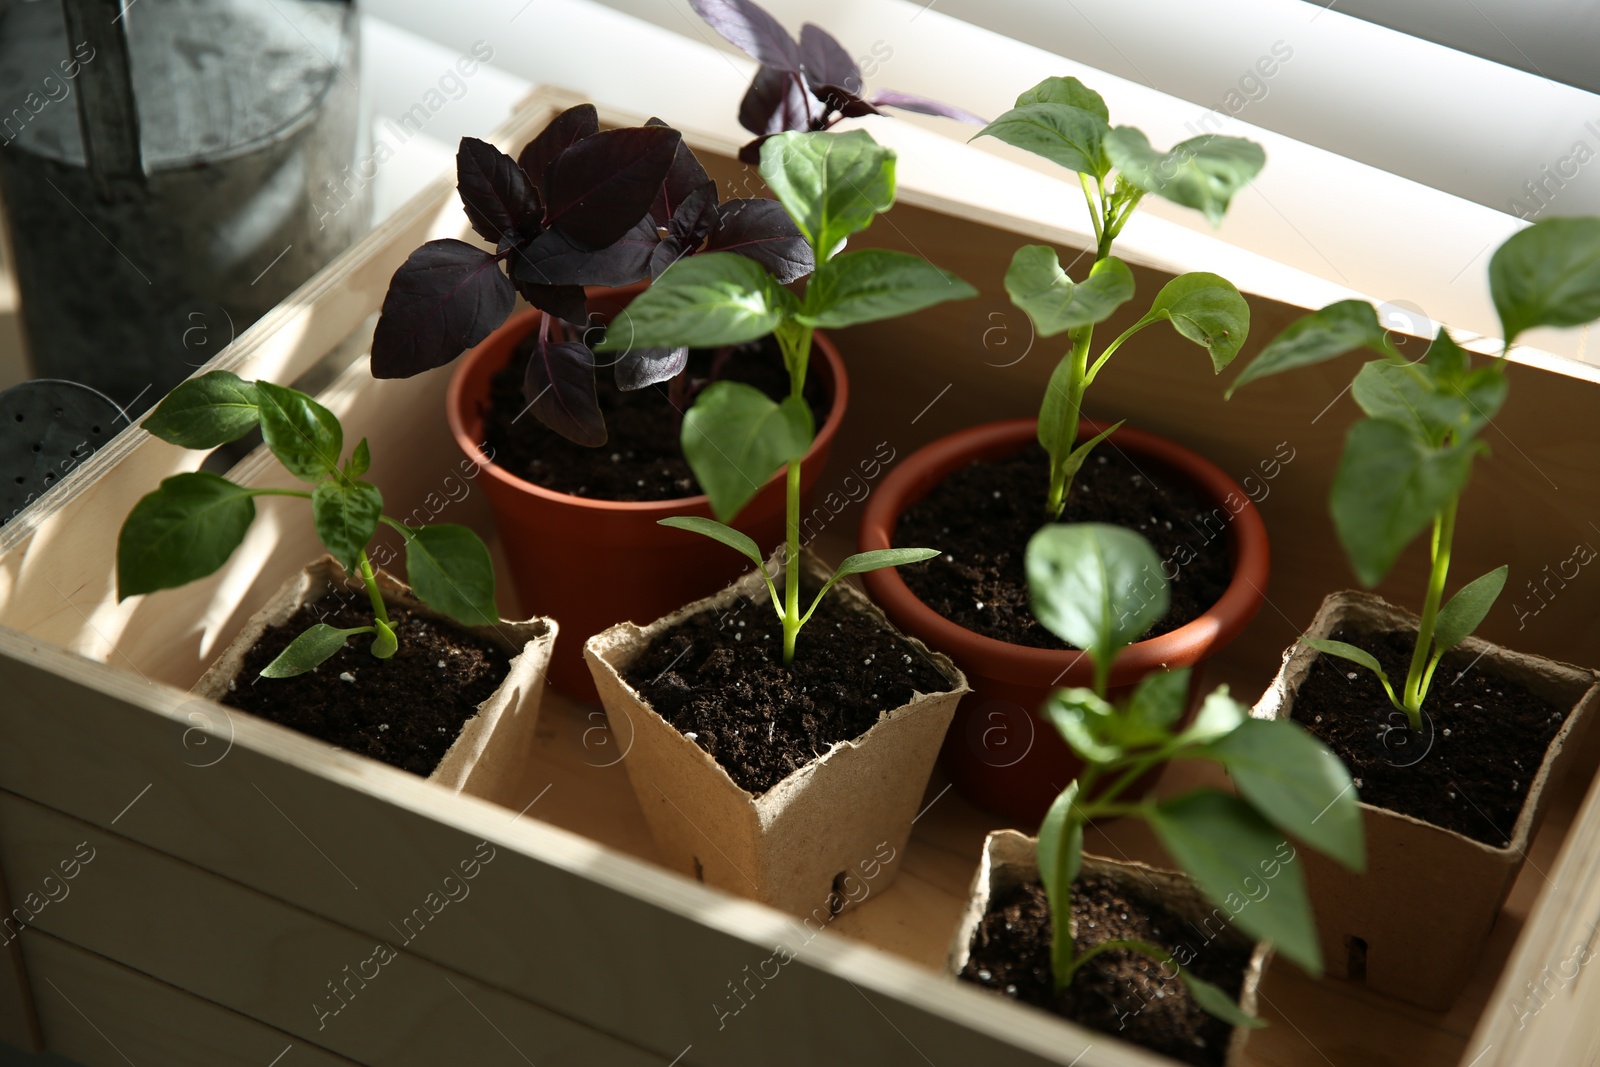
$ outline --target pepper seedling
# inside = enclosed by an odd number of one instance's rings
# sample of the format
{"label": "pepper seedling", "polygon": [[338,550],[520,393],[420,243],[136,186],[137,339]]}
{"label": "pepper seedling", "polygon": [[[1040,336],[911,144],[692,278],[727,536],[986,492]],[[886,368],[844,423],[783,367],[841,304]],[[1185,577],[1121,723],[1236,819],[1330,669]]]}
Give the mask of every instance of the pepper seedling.
{"label": "pepper seedling", "polygon": [[[739,122],[757,138],[740,148],[739,159],[748,164],[759,164],[761,147],[767,137],[783,132],[822,132],[846,118],[884,114],[884,106],[982,125],[986,120],[964,109],[913,94],[883,88],[866,96],[861,67],[832,35],[813,23],[804,24],[797,42],[770,13],[750,0],[690,0],[691,6],[711,28],[761,64],[740,104]],[[865,61],[874,64],[888,57],[878,55],[879,41]]]}
{"label": "pepper seedling", "polygon": [[407,578],[418,598],[432,609],[467,627],[492,625],[501,621],[494,599],[495,576],[488,549],[472,529],[450,524],[411,527],[383,514],[381,490],[362,479],[372,461],[365,437],[342,463],[344,432],[335,415],[304,393],[262,381],[248,382],[227,371],[214,371],[181,384],[144,420],[143,427],[157,437],[186,448],[208,450],[238,439],[259,426],[267,447],[287,471],[312,489],[252,488],[204,471],[172,475],[136,504],[120,529],[117,560],[118,599],[185,585],[216,572],[244,539],[255,517],[255,497],[286,496],[309,500],[318,537],[347,573],[362,578],[375,617],[372,626],[342,629],[318,622],[299,635],[260,673],[279,679],[301,674],[324,662],[356,635],[373,634],[370,651],[380,661],[392,657],[399,647],[366,550],[381,523],[401,533],[406,547]]}
{"label": "pepper seedling", "polygon": [[[527,367],[523,390],[536,419],[576,443],[597,448],[609,439],[596,388],[596,360],[588,339],[600,329],[592,325],[584,285],[616,287],[656,277],[676,261],[702,251],[727,251],[759,262],[783,283],[794,281],[812,271],[811,251],[781,207],[766,197],[719,200],[717,187],[676,130],[653,118],[645,126],[601,131],[595,106],[583,103],[558,115],[514,158],[482,140],[463,137],[457,155],[458,191],[471,227],[496,249],[492,252],[455,238],[431,241],[417,249],[392,277],[372,342],[371,367],[375,378],[404,378],[447,364],[489,335],[511,315],[517,294],[544,312]],[[688,364],[688,347],[631,348],[612,367],[618,389],[632,391],[680,377]]]}
{"label": "pepper seedling", "polygon": [[1490,287],[1504,337],[1500,352],[1488,365],[1473,371],[1470,357],[1441,327],[1422,359],[1408,361],[1380,323],[1374,306],[1356,299],[1338,302],[1295,321],[1259,353],[1227,390],[1228,395],[1257,379],[1366,348],[1383,356],[1362,366],[1349,390],[1366,416],[1351,427],[1329,497],[1336,533],[1360,582],[1371,588],[1385,577],[1404,548],[1431,525],[1430,572],[1409,670],[1398,692],[1374,655],[1346,642],[1301,637],[1308,646],[1371,670],[1414,731],[1423,730],[1422,707],[1443,655],[1477,630],[1505,586],[1509,567],[1500,567],[1464,585],[1446,602],[1443,597],[1452,555],[1459,502],[1477,457],[1489,448],[1478,436],[1499,411],[1507,396],[1506,356],[1523,331],[1538,326],[1571,327],[1600,319],[1600,218],[1551,218],[1514,234],[1494,253],[1489,266]]}
{"label": "pepper seedling", "polygon": [[[1221,990],[1196,976],[1166,948],[1138,940],[1110,939],[1078,954],[1070,929],[1072,884],[1080,869],[1085,827],[1095,818],[1140,817],[1202,892],[1246,932],[1274,943],[1279,951],[1314,975],[1322,970],[1319,944],[1300,868],[1285,834],[1359,872],[1365,864],[1362,818],[1349,772],[1328,748],[1293,722],[1253,719],[1222,685],[1205,698],[1191,724],[1182,725],[1190,680],[1188,669],[1146,675],[1128,698],[1114,705],[1107,696],[1114,657],[1168,611],[1169,589],[1153,546],[1135,531],[1109,524],[1048,525],[1031,539],[1025,555],[1033,609],[1040,624],[1093,657],[1094,687],[1055,690],[1042,710],[1085,767],[1052,804],[1038,832],[1037,860],[1052,917],[1052,970],[1056,991],[1065,990],[1083,964],[1106,950],[1127,949],[1174,968],[1202,1009],[1233,1025],[1261,1026]],[[1174,760],[1214,760],[1229,772],[1238,795],[1203,787],[1175,797],[1126,800],[1129,789],[1145,774]]]}
{"label": "pepper seedling", "polygon": [[1161,289],[1144,316],[1110,342],[1091,363],[1092,331],[1135,295],[1134,276],[1124,262],[1112,255],[1113,244],[1145,195],[1152,194],[1202,212],[1213,225],[1219,225],[1232,197],[1259,173],[1266,159],[1261,146],[1243,138],[1205,135],[1182,142],[1165,153],[1151,147],[1145,134],[1133,127],[1111,127],[1104,98],[1073,77],[1050,77],[1017,97],[1015,106],[973,137],[994,137],[1078,173],[1096,240],[1095,258],[1082,282],[1072,280],[1049,245],[1028,245],[1017,250],[1004,279],[1013,304],[1027,314],[1040,338],[1068,332],[1072,344],[1051,375],[1038,418],[1038,438],[1051,460],[1045,513],[1052,520],[1061,516],[1074,476],[1096,446],[1118,428],[1120,422],[1081,444],[1076,441],[1084,394],[1113,354],[1133,335],[1162,319],[1171,323],[1179,335],[1205,348],[1217,373],[1229,364],[1245,342],[1249,327],[1249,308],[1233,284],[1217,275],[1200,271],[1179,275]]}
{"label": "pepper seedling", "polygon": [[[833,583],[846,575],[923,560],[939,554],[930,548],[881,550],[849,556],[804,615],[799,608],[801,461],[816,435],[811,409],[802,396],[815,329],[841,327],[906,315],[946,301],[974,297],[977,291],[957,277],[912,254],[879,249],[841,251],[847,240],[892,206],[895,195],[895,155],[860,130],[843,133],[781,133],[762,145],[760,172],[811,247],[817,267],[798,299],[757,261],[721,252],[706,253],[674,264],[620,314],[608,330],[601,350],[621,350],[630,345],[714,347],[775,335],[790,376],[790,393],[780,404],[748,384],[723,381],[704,389],[684,418],[681,431],[682,450],[720,521],[680,516],[661,523],[707,535],[731,546],[761,567],[784,630],[783,663],[793,662],[796,635]],[[754,540],[724,524],[732,520],[779,466],[787,469],[784,593],[781,599]]]}

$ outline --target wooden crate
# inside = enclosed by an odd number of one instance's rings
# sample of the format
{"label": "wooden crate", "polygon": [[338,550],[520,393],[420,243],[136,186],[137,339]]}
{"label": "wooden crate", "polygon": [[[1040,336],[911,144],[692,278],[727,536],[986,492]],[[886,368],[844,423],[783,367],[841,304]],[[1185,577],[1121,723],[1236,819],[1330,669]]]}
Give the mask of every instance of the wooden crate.
{"label": "wooden crate", "polygon": [[[1141,1051],[954,982],[939,973],[986,832],[1001,825],[933,780],[898,883],[822,931],[660,869],[601,712],[549,695],[517,811],[493,806],[186,695],[187,689],[270,591],[318,550],[298,503],[263,499],[256,529],[228,566],[210,579],[117,606],[112,568],[116,530],[137,497],[199,458],[129,428],[0,535],[0,893],[38,913],[0,962],[0,1040],[97,1064],[148,1063],[576,1064],[749,1065],[995,1063],[1120,1067],[1159,1062]],[[1591,1062],[1600,989],[1570,964],[1600,922],[1600,799],[1588,789],[1600,752],[1583,753],[1583,774],[1562,788],[1469,989],[1449,1013],[1424,1012],[1275,962],[1261,992],[1270,1027],[1251,1041],[1250,1064],[1537,1066]],[[953,202],[902,166],[902,203],[857,242],[916,250],[979,285],[982,299],[837,336],[853,375],[853,404],[820,491],[835,511],[816,542],[826,557],[849,551],[866,483],[857,465],[885,442],[899,455],[973,421],[1032,414],[1056,350],[1029,350],[1025,320],[1006,304],[999,281],[1020,236],[1081,248],[1082,234],[1042,225],[1005,201]],[[1227,404],[1199,352],[1154,329],[1136,337],[1096,384],[1093,414],[1122,418],[1198,447],[1239,478],[1256,475],[1277,561],[1267,608],[1212,670],[1244,699],[1259,694],[1324,592],[1350,582],[1326,521],[1325,495],[1352,406],[1340,397],[1349,367],[1319,368],[1259,384]],[[404,381],[373,381],[361,357],[390,273],[419,242],[463,231],[451,177],[444,177],[207,365],[283,382],[321,381],[320,398],[373,447],[375,478],[394,513],[416,508],[493,533],[486,506],[448,435],[441,406],[447,370]],[[1597,385],[1523,367],[1465,507],[1458,575],[1513,561],[1515,587],[1595,537],[1585,505],[1600,488],[1592,418]],[[1500,608],[1483,633],[1510,646],[1585,663],[1600,633],[1581,574],[1531,618]],[[518,146],[570,99],[544,91],[505,129],[500,144]],[[725,142],[691,138],[715,177],[738,196],[749,180]],[[1091,849],[1159,861],[1159,849],[1137,826],[1114,825]],[[1252,296],[1253,351],[1301,310],[1293,304]],[[1150,294],[1171,271],[1158,250],[1131,254],[1140,291]],[[479,858],[467,897],[432,908],[444,876]],[[65,894],[39,908],[47,874],[91,849]],[[1413,600],[1426,561],[1410,552],[1385,590]],[[252,484],[275,484],[277,465],[257,453],[233,473]],[[1162,787],[1179,788],[1203,771],[1182,767]],[[373,965],[379,940],[400,948],[394,959]],[[1426,922],[1426,901],[1396,901]]]}

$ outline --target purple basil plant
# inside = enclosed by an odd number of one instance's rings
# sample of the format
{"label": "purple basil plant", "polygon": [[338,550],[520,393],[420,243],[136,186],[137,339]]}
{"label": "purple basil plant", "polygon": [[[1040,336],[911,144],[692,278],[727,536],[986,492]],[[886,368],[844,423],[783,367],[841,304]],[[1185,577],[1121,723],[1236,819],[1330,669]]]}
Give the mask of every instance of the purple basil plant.
{"label": "purple basil plant", "polygon": [[[458,191],[470,224],[496,251],[453,239],[432,240],[415,251],[392,277],[372,342],[371,371],[378,378],[406,378],[449,363],[501,325],[512,312],[517,294],[544,313],[528,364],[524,391],[539,421],[580,445],[603,446],[608,436],[596,393],[596,329],[590,320],[584,286],[617,287],[656,277],[675,261],[700,251],[726,251],[748,256],[785,283],[804,277],[814,268],[812,251],[780,204],[765,198],[719,199],[717,187],[677,132],[655,118],[642,127],[601,131],[595,107],[586,103],[560,114],[514,158],[482,140],[463,137],[457,155]],[[677,378],[687,365],[688,348],[630,350],[612,366],[618,388],[632,391]]]}

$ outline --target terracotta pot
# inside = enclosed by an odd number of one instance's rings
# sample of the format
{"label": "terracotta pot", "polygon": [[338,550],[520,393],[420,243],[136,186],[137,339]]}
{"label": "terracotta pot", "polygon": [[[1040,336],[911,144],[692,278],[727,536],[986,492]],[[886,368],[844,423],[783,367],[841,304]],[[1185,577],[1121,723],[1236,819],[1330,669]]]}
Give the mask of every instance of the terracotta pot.
{"label": "terracotta pot", "polygon": [[[626,622],[589,639],[584,651],[607,713],[611,732],[624,749],[626,770],[665,864],[710,885],[822,923],[888,887],[898,872],[911,828],[955,706],[968,687],[950,660],[909,639],[950,681],[950,689],[938,694],[917,694],[905,705],[881,712],[878,722],[856,740],[837,744],[757,797],[738,786],[711,755],[658,714],[622,677],[622,672],[662,633],[688,616],[725,609],[741,597],[766,596],[761,577],[754,569],[722,592],[691,604],[643,628]],[[893,630],[876,607],[846,581],[829,593]],[[823,581],[832,573],[804,552],[804,566]]]}
{"label": "terracotta pot", "polygon": [[[1036,839],[1010,829],[989,833],[985,839],[982,859],[973,883],[969,904],[957,929],[947,963],[947,974],[959,977],[970,955],[971,943],[993,896],[1024,884],[1040,882],[1036,858]],[[1132,862],[1119,861],[1083,854],[1082,873],[1108,878],[1139,896],[1158,894],[1163,905],[1198,929],[1208,924],[1216,910],[1185,874]],[[1243,1011],[1255,1015],[1260,981],[1273,952],[1269,942],[1254,942],[1238,1002]],[[1251,1030],[1246,1027],[1234,1027],[1228,1046],[1225,1067],[1237,1067],[1244,1062],[1243,1052]],[[1253,942],[1235,927],[1229,926],[1214,936],[1222,944],[1247,949]]]}
{"label": "terracotta pot", "polygon": [[[1438,1011],[1450,1007],[1472,974],[1483,947],[1518,874],[1549,797],[1593,728],[1600,699],[1600,673],[1517,652],[1471,637],[1459,647],[1469,655],[1481,656],[1476,669],[1521,684],[1566,712],[1563,725],[1547,749],[1505,848],[1497,848],[1413,817],[1362,802],[1368,869],[1358,875],[1307,849],[1301,850],[1326,967],[1330,974],[1366,984],[1383,993]],[[1344,591],[1326,597],[1306,635],[1324,639],[1342,626],[1359,631],[1416,630],[1420,619],[1366,592]],[[1298,643],[1287,651],[1276,679],[1251,713],[1260,719],[1290,718],[1297,693],[1319,653]],[[1384,722],[1391,705],[1372,708],[1374,722]]]}
{"label": "terracotta pot", "polygon": [[[503,621],[495,626],[466,628],[448,620],[443,621],[498,644],[513,656],[505,679],[469,719],[427,780],[461,793],[512,806],[520,802],[517,794],[526,762],[531,756],[544,683],[558,628],[551,619],[534,618],[524,621]],[[331,590],[341,589],[365,602],[368,594],[361,580],[348,576],[340,564],[326,555],[286,581],[262,609],[257,612],[191,690],[197,696],[220,701],[239,677],[246,656],[268,628],[286,622],[304,603],[314,602]],[[376,577],[386,606],[400,607],[438,620],[442,617],[415,598],[408,586],[380,570]]]}
{"label": "terracotta pot", "polygon": [[[478,481],[488,495],[509,567],[523,610],[553,617],[574,637],[587,638],[620,621],[657,618],[732,581],[745,566],[738,554],[700,535],[657,525],[659,519],[675,516],[713,517],[706,495],[651,502],[617,502],[570,495],[537,486],[494,464],[480,447],[492,379],[511,359],[517,343],[537,328],[543,313],[530,309],[514,316],[462,359],[448,390],[447,413],[452,432],[462,452],[482,468]],[[812,367],[831,400],[831,408],[802,464],[802,499],[807,500],[825,464],[848,402],[848,382],[842,358],[820,331],[814,335]],[[732,523],[766,549],[784,541],[784,475],[779,471]],[[578,699],[593,701],[597,692],[582,657],[580,641],[557,650],[549,675],[555,688]],[[613,291],[613,312],[644,287]],[[591,293],[590,307],[604,314],[606,293]]]}
{"label": "terracotta pot", "polygon": [[[974,803],[1026,826],[1036,826],[1062,788],[1076,776],[1082,764],[1037,713],[1052,688],[1093,685],[1092,661],[1081,652],[1024,647],[980,635],[944,618],[917,598],[897,572],[884,569],[864,576],[869,592],[899,628],[951,656],[968,677],[973,691],[959,707],[943,750],[943,763],[958,789]],[[1191,485],[1214,510],[1228,544],[1234,574],[1222,597],[1204,615],[1164,635],[1129,646],[1117,658],[1110,677],[1113,688],[1122,692],[1153,671],[1196,666],[1234,640],[1263,604],[1271,561],[1265,526],[1246,492],[1218,467],[1188,449],[1156,436],[1123,426],[1100,447],[1115,447],[1139,464]],[[860,551],[889,548],[899,516],[954,472],[976,461],[1003,459],[1035,443],[1035,419],[989,423],[940,439],[905,458],[867,500],[859,538]],[[1100,432],[1107,424],[1084,420],[1079,425],[1080,440]],[[1199,671],[1191,679],[1191,697],[1199,691]]]}

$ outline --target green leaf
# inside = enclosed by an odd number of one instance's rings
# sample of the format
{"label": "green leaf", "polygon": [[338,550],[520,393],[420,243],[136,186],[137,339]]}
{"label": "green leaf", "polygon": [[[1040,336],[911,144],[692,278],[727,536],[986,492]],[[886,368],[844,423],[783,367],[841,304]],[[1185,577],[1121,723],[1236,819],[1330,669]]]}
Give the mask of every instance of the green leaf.
{"label": "green leaf", "polygon": [[[1076,474],[1096,446],[1120,429],[1126,420],[1121,420],[1105,428],[1087,440],[1077,443],[1064,462],[1069,477]],[[1051,460],[1055,460],[1054,452]]]}
{"label": "green leaf", "polygon": [[467,527],[453,524],[441,524],[412,529],[406,528],[408,580],[418,598],[434,610],[466,626],[484,626],[497,624],[501,617],[495,602],[495,578],[489,551],[477,534]]}
{"label": "green leaf", "polygon": [[1231,997],[1217,986],[1197,977],[1187,968],[1179,967],[1179,977],[1183,980],[1196,1004],[1203,1010],[1231,1026],[1240,1026],[1257,1029],[1267,1026],[1265,1020],[1247,1013],[1240,1007],[1236,999]]}
{"label": "green leaf", "polygon": [[1469,477],[1476,446],[1470,442],[1437,449],[1417,440],[1405,426],[1384,419],[1367,419],[1356,423],[1350,430],[1331,491],[1330,504],[1338,536],[1360,581],[1369,588],[1382,580],[1406,545],[1427,527],[1438,511],[1462,492]]}
{"label": "green leaf", "polygon": [[352,479],[358,479],[369,470],[371,465],[370,447],[367,440],[364,436],[359,442],[346,465],[346,476]]}
{"label": "green leaf", "polygon": [[1564,327],[1581,325],[1600,318],[1600,218],[1553,218],[1540,221],[1512,236],[1494,253],[1489,266],[1490,288],[1508,347],[1525,329],[1540,326]]}
{"label": "green leaf", "polygon": [[1118,741],[1121,725],[1114,707],[1087,687],[1054,690],[1047,699],[1043,713],[1070,747],[1087,763],[1108,763],[1123,755],[1123,750]]}
{"label": "green leaf", "polygon": [[195,472],[171,476],[134,506],[119,532],[117,564],[118,599],[181,586],[216,572],[242,541],[256,513],[251,492],[213,473]]}
{"label": "green leaf", "polygon": [[1322,964],[1317,935],[1305,889],[1301,865],[1282,835],[1244,799],[1204,788],[1161,802],[1148,811],[1147,819],[1162,845],[1212,902],[1228,911],[1240,928],[1257,937],[1274,941],[1279,952],[1315,976],[1321,974]]}
{"label": "green leaf", "polygon": [[256,384],[263,437],[270,450],[289,471],[301,480],[315,482],[330,474],[338,473],[343,444],[342,428],[338,420],[331,412],[304,393],[259,380]]}
{"label": "green leaf", "polygon": [[1296,320],[1264,348],[1228,388],[1225,395],[1229,398],[1239,388],[1251,381],[1288,370],[1324,362],[1363,347],[1381,351],[1384,332],[1378,322],[1375,310],[1368,302],[1353,299],[1337,302]]}
{"label": "green leaf", "polygon": [[374,623],[376,634],[370,648],[371,654],[377,659],[389,659],[398,651],[398,639],[390,625],[381,619],[376,619]]}
{"label": "green leaf", "polygon": [[1181,335],[1207,349],[1217,373],[1232,361],[1248,336],[1250,317],[1248,305],[1232,284],[1219,276],[1203,272],[1192,272],[1173,279],[1158,294],[1150,309],[1137,325],[1141,326],[1167,318]]}
{"label": "green leaf", "polygon": [[260,673],[261,677],[278,679],[296,676],[310,671],[330,658],[345,646],[349,637],[361,634],[374,633],[374,627],[370,626],[346,629],[341,629],[318,622],[300,634],[272,661]]}
{"label": "green leaf", "polygon": [[818,265],[807,287],[805,301],[795,319],[804,324],[821,328],[837,328],[901,316],[944,302],[977,296],[977,291],[960,278],[908,253],[878,249],[846,252]]}
{"label": "green leaf", "polygon": [[1097,116],[1103,121],[1109,122],[1109,111],[1101,95],[1083,84],[1078,78],[1068,76],[1047,78],[1017,97],[1014,105],[1019,108],[1038,103],[1061,104],[1089,112]]}
{"label": "green leaf", "polygon": [[1157,553],[1141,535],[1118,525],[1091,524],[1049,524],[1033,536],[1026,549],[1026,567],[1034,614],[1042,625],[1063,640],[1090,652],[1099,664],[1107,667],[1117,653],[1167,613],[1170,595]]}
{"label": "green leaf", "polygon": [[764,561],[759,547],[754,540],[736,529],[711,519],[693,516],[676,516],[658,520],[658,524],[700,534],[717,541],[739,552],[759,567],[764,566]]}
{"label": "green leaf", "polygon": [[1232,777],[1240,795],[1273,825],[1357,872],[1365,867],[1363,822],[1354,785],[1346,768],[1328,747],[1291,721],[1247,719],[1229,734],[1209,745],[1208,754],[1223,764]]}
{"label": "green leaf", "polygon": [[1211,743],[1233,732],[1249,717],[1246,709],[1229,695],[1229,688],[1224,684],[1206,696],[1192,723],[1179,737],[1179,743],[1187,745]]}
{"label": "green leaf", "polygon": [[1075,172],[1104,177],[1109,169],[1104,143],[1110,129],[1106,118],[1090,110],[1051,100],[1023,104],[1001,115],[972,138],[990,136],[1056,163]]}
{"label": "green leaf", "polygon": [[802,458],[812,443],[814,428],[810,407],[801,399],[792,395],[779,404],[751,385],[721,380],[704,389],[684,417],[680,437],[683,453],[718,518],[731,520],[783,463]]}
{"label": "green leaf", "polygon": [[[1083,821],[1074,811],[1078,795],[1078,782],[1073,780],[1057,797],[1048,810],[1037,835],[1036,859],[1052,916],[1070,916],[1071,888],[1080,871],[1083,839]],[[1059,919],[1052,925],[1052,964],[1055,975],[1068,972],[1073,946],[1069,921]]]}
{"label": "green leaf", "polygon": [[1365,364],[1352,383],[1352,396],[1367,415],[1392,421],[1406,427],[1420,441],[1439,446],[1452,431],[1461,439],[1469,438],[1492,419],[1507,397],[1507,381],[1498,368],[1489,367],[1473,373],[1466,369],[1466,356],[1442,329],[1423,363],[1403,365],[1380,359]]}
{"label": "green leaf", "polygon": [[357,574],[359,555],[375,534],[382,513],[383,501],[381,492],[371,483],[329,479],[318,483],[313,490],[312,499],[313,516],[318,535],[324,545],[350,575]]}
{"label": "green leaf", "polygon": [[938,549],[920,548],[902,548],[867,551],[850,555],[838,567],[829,584],[848,576],[891,567],[897,567],[936,558],[940,553]]}
{"label": "green leaf", "polygon": [[1355,645],[1340,641],[1302,636],[1300,642],[1322,653],[1344,659],[1369,670],[1387,683],[1387,676],[1378,660],[1369,653]]}
{"label": "green leaf", "polygon": [[1503,565],[1462,587],[1439,611],[1436,621],[1434,635],[1434,652],[1439,654],[1452,648],[1473,633],[1486,616],[1502,591],[1508,577],[1508,567]]}
{"label": "green leaf", "polygon": [[1049,337],[1070,329],[1102,322],[1135,294],[1133,274],[1121,260],[1111,257],[1096,262],[1083,284],[1076,283],[1062,270],[1056,251],[1048,246],[1030,245],[1017,249],[1007,271],[1004,284],[1012,303],[1028,315],[1040,337]]}
{"label": "green leaf", "polygon": [[1219,225],[1232,197],[1259,173],[1265,162],[1265,153],[1259,145],[1243,138],[1205,135],[1182,142],[1165,154],[1151,147],[1143,132],[1129,126],[1110,131],[1105,140],[1105,152],[1124,180],[1148,193],[1153,193],[1178,204],[1201,211],[1213,226]]}
{"label": "green leaf", "polygon": [[1153,672],[1141,679],[1120,715],[1119,739],[1124,746],[1135,747],[1155,744],[1165,740],[1168,730],[1182,715],[1187,705],[1191,670],[1183,669]]}
{"label": "green leaf", "polygon": [[211,449],[238,439],[252,430],[259,422],[255,385],[227,371],[214,371],[179,384],[143,421],[143,429],[164,440],[188,449]]}
{"label": "green leaf", "polygon": [[889,210],[895,199],[895,152],[878,145],[866,131],[856,130],[843,133],[779,133],[762,143],[759,172],[811,245],[819,265],[837,251],[844,240],[867,227],[876,214]]}
{"label": "green leaf", "polygon": [[607,328],[605,339],[593,347],[598,351],[624,351],[649,348],[714,347],[744,343],[767,335],[797,307],[795,299],[754,259],[731,252],[705,252],[679,259],[622,310]]}

